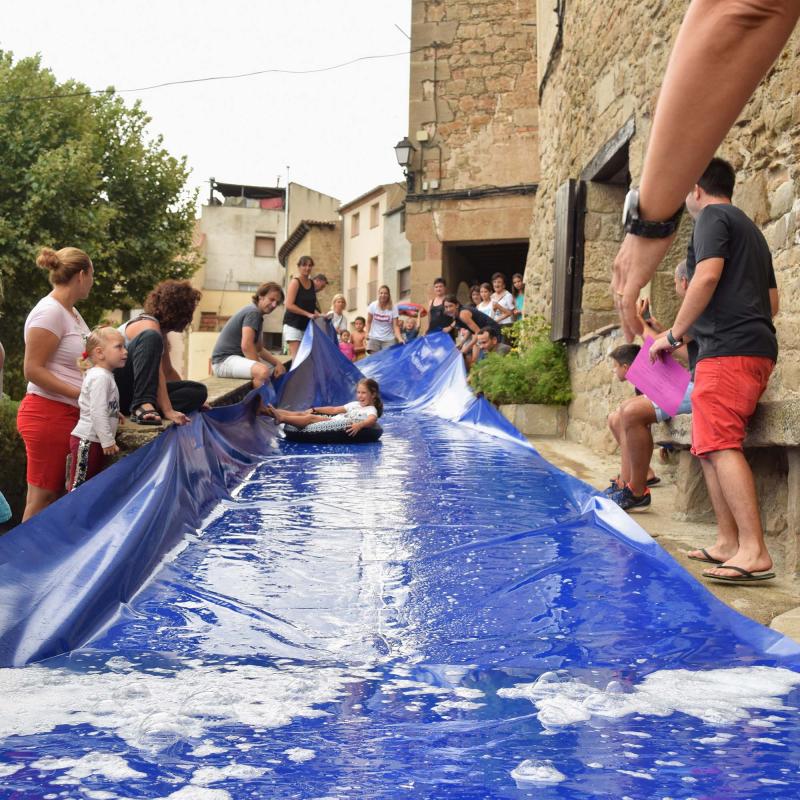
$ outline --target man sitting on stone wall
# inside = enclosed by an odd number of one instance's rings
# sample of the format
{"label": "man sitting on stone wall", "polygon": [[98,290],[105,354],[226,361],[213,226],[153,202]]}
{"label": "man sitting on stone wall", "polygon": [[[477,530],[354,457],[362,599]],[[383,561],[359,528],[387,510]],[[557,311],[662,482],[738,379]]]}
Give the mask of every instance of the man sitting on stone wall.
{"label": "man sitting on stone wall", "polygon": [[767,384],[777,358],[778,346],[772,319],[778,309],[778,295],[770,251],[762,233],[748,217],[731,203],[736,174],[730,164],[715,157],[686,198],[686,207],[696,222],[692,242],[696,265],[689,264],[690,285],[671,329],[655,341],[649,353],[652,359],[679,346],[690,327],[699,347],[693,396],[692,453],[700,458],[709,494],[719,527],[715,544],[689,553],[690,558],[718,565],[703,572],[704,577],[743,584],[775,578],[772,559],[766,547],[753,476],[743,452],[745,429]]}
{"label": "man sitting on stone wall", "polygon": [[482,360],[492,353],[495,353],[502,356],[507,355],[511,349],[510,345],[499,341],[497,330],[490,327],[484,327],[476,335],[468,363],[469,368],[475,363]]}
{"label": "man sitting on stone wall", "polygon": [[[644,395],[637,395],[624,401],[608,418],[609,427],[620,446],[621,460],[620,475],[605,492],[622,508],[628,511],[648,507],[651,502],[649,487],[656,481],[649,466],[653,451],[652,424],[665,421],[670,418],[663,410]],[[655,339],[662,335],[664,329],[654,317],[648,316],[649,301],[641,299],[637,305],[637,316],[643,330],[643,339],[649,336]],[[685,297],[688,286],[687,260],[683,260],[677,266],[674,274],[676,295],[680,298]],[[694,369],[697,353],[697,344],[693,341],[687,341],[686,346],[676,350],[675,355],[683,361],[684,353],[690,369]],[[691,398],[693,385],[690,381],[676,415],[691,413]]]}

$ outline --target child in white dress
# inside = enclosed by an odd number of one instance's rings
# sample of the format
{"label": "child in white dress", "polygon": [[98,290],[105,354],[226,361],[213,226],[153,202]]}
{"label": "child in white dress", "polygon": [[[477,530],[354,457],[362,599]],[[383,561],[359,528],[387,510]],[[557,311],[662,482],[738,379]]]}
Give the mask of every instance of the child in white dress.
{"label": "child in white dress", "polygon": [[112,370],[122,367],[126,363],[127,355],[122,334],[113,327],[97,327],[87,338],[84,351],[78,364],[84,374],[79,399],[80,418],[70,437],[70,462],[68,490],[72,490],[101,471],[105,467],[106,458],[119,452],[115,437],[120,418],[119,407],[119,394]]}
{"label": "child in white dress", "polygon": [[377,382],[370,378],[363,378],[358,383],[356,389],[356,400],[341,406],[314,407],[302,412],[294,412],[276,408],[271,405],[267,406],[264,413],[275,418],[278,423],[285,423],[301,429],[320,432],[340,428],[343,422],[349,423],[345,430],[351,436],[355,436],[361,429],[374,426],[383,411],[383,405]]}

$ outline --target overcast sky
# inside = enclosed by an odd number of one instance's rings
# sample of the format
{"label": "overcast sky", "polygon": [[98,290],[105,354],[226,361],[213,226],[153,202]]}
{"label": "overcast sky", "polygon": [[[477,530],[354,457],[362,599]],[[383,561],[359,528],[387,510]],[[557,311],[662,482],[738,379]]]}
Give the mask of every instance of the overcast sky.
{"label": "overcast sky", "polygon": [[[300,70],[331,66],[363,56],[408,52],[409,40],[396,26],[409,33],[411,0],[162,0],[147,2],[104,0],[14,2],[3,2],[0,49],[12,51],[17,58],[38,53],[60,81],[73,77],[98,90],[113,85],[117,90],[171,81],[276,68]],[[270,75],[169,87],[123,95],[130,103],[138,97],[152,118],[151,131],[163,135],[166,148],[175,156],[187,155],[191,170],[190,185],[200,187],[201,201],[208,195],[207,178],[260,185],[285,185],[287,164],[292,180],[347,201],[381,183],[403,180],[392,147],[407,131],[409,55],[362,62],[320,74]]]}

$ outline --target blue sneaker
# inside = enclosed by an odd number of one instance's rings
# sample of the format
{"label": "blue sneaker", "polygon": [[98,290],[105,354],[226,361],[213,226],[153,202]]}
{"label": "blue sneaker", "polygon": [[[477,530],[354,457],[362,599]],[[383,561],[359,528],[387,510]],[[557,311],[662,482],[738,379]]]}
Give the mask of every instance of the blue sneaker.
{"label": "blue sneaker", "polygon": [[626,511],[638,510],[648,507],[651,503],[651,497],[649,489],[645,489],[645,493],[641,496],[635,496],[627,485],[624,488],[610,495],[611,499],[621,508]]}
{"label": "blue sneaker", "polygon": [[605,497],[612,497],[612,495],[621,491],[620,487],[615,480],[612,480],[609,486],[602,490],[601,494]]}

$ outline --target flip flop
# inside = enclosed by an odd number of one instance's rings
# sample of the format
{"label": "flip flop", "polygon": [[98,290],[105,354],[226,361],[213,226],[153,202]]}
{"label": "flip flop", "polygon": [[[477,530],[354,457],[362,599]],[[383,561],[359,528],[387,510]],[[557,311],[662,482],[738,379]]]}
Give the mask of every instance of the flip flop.
{"label": "flip flop", "polygon": [[715,559],[710,555],[706,549],[702,548],[694,548],[699,550],[706,557],[702,558],[696,556],[688,555],[687,556],[688,559],[710,564],[721,565],[724,563],[722,560]]}
{"label": "flip flop", "polygon": [[734,583],[749,583],[774,579],[776,576],[774,572],[751,572],[733,565],[725,565],[724,569],[732,570],[741,574],[738,576],[723,576],[710,574],[706,571],[702,572],[703,577],[711,579]]}

